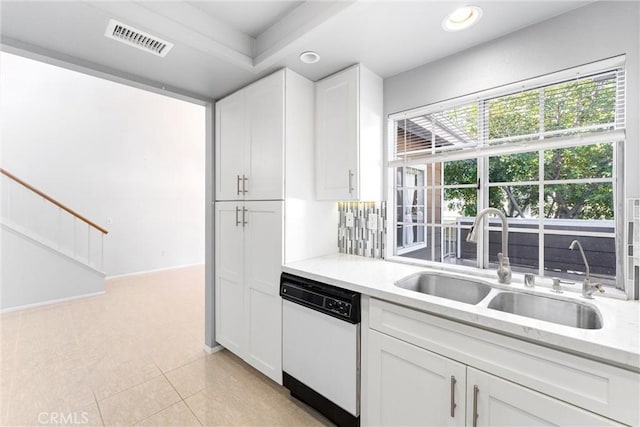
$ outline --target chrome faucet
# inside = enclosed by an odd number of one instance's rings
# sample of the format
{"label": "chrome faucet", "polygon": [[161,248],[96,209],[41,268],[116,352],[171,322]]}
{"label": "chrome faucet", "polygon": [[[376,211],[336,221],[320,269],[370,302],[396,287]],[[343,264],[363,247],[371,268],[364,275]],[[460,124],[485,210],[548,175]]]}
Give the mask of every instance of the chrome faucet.
{"label": "chrome faucet", "polygon": [[597,290],[601,293],[605,291],[600,283],[591,284],[590,271],[588,263],[584,252],[582,246],[578,240],[573,240],[569,247],[570,250],[574,250],[576,245],[578,246],[580,252],[583,259],[585,266],[585,278],[583,282],[582,292],[582,296],[589,299],[593,298],[592,294]]}
{"label": "chrome faucet", "polygon": [[498,279],[499,283],[506,284],[510,284],[511,282],[512,275],[509,262],[508,253],[508,225],[506,216],[499,210],[494,208],[489,207],[482,210],[476,217],[474,223],[469,232],[466,239],[467,242],[477,242],[477,231],[476,229],[481,219],[486,215],[492,213],[499,217],[502,223],[502,252],[498,254],[498,259],[499,265],[497,271]]}

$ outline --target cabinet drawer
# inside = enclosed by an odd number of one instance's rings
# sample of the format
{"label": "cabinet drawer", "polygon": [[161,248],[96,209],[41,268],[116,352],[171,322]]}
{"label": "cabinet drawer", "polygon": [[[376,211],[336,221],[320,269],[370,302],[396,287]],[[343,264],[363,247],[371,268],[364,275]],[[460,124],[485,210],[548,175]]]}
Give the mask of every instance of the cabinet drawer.
{"label": "cabinet drawer", "polygon": [[486,330],[431,315],[426,313],[371,298],[370,305],[370,328],[374,329],[450,358],[602,415],[632,425],[639,425],[640,417],[637,406],[640,388],[640,374],[581,357]]}

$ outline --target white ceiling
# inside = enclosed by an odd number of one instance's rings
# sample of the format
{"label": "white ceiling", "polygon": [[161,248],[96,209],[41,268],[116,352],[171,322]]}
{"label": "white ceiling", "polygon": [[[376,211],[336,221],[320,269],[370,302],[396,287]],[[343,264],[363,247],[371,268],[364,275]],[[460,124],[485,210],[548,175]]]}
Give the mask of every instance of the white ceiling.
{"label": "white ceiling", "polygon": [[303,3],[303,1],[202,1],[192,1],[186,2],[201,10],[212,18],[221,20],[237,30],[254,38],[258,36],[297,7]]}
{"label": "white ceiling", "polygon": [[[287,66],[311,79],[316,80],[357,62],[361,62],[383,77],[388,77],[491,40],[585,5],[589,1],[505,1],[479,0],[473,3],[482,6],[484,13],[478,24],[466,31],[453,33],[441,29],[441,20],[458,5],[465,4],[457,1],[354,1],[140,1],[26,1],[2,1],[0,27],[3,46],[7,51],[18,47],[111,73],[128,76],[200,98],[218,98],[280,67]],[[164,59],[106,38],[103,34],[110,17],[176,44]],[[298,59],[299,52],[315,49],[322,60],[314,65],[302,64]]]}

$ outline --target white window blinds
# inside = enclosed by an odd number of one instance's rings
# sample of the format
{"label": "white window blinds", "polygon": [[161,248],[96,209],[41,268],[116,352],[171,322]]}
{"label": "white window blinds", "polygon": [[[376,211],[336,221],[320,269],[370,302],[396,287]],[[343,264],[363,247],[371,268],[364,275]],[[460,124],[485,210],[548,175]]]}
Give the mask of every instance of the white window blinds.
{"label": "white window blinds", "polygon": [[517,152],[546,147],[558,147],[624,140],[624,87],[625,79],[623,63],[617,65],[595,71],[583,68],[564,72],[554,76],[546,76],[544,84],[538,79],[521,86],[517,91],[512,87],[499,94],[495,92],[476,97],[471,102],[468,98],[450,102],[446,105],[436,105],[392,116],[394,140],[390,166],[440,161],[445,157],[449,159],[473,158],[480,155]]}

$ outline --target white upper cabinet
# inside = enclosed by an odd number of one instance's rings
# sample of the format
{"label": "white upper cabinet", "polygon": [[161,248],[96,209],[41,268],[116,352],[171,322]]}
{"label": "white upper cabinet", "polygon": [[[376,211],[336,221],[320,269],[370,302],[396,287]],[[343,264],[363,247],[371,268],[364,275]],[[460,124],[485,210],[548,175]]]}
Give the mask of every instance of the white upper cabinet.
{"label": "white upper cabinet", "polygon": [[316,135],[317,195],[318,199],[351,200],[357,197],[355,182],[358,165],[358,92],[357,88],[358,80],[358,71],[355,67],[316,83]]}
{"label": "white upper cabinet", "polygon": [[216,122],[215,126],[216,140],[216,200],[237,200],[243,198],[241,176],[246,173],[245,160],[248,151],[249,131],[249,117],[247,113],[246,91],[242,90],[231,95],[216,103]]}
{"label": "white upper cabinet", "polygon": [[316,165],[316,196],[318,200],[348,200],[375,201],[380,200],[382,195],[382,137],[383,133],[382,79],[361,65],[357,65],[319,81],[315,84],[315,143]]}
{"label": "white upper cabinet", "polygon": [[216,103],[216,200],[282,200],[284,196],[283,164],[284,160],[284,128],[285,70],[281,70],[227,97]]}
{"label": "white upper cabinet", "polygon": [[283,177],[284,167],[284,82],[285,74],[283,70],[265,78],[247,88],[248,114],[250,118],[250,133],[246,163],[246,173],[245,198],[256,200],[275,200],[284,198],[284,181]]}

